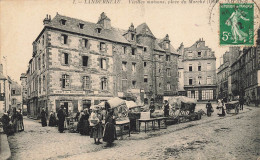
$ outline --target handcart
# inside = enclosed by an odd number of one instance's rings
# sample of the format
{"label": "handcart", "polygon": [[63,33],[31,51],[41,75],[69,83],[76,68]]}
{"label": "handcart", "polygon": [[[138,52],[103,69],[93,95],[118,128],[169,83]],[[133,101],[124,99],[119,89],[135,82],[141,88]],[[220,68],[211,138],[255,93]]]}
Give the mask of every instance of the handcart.
{"label": "handcart", "polygon": [[174,119],[175,120],[179,123],[184,122],[188,120],[193,121],[193,120],[197,120],[201,119],[201,113],[197,112],[195,112],[196,102],[198,102],[194,99],[182,96],[176,96],[178,97],[173,97],[168,100],[171,107],[170,108],[170,119]]}
{"label": "handcart", "polygon": [[230,102],[229,102],[225,104],[226,108],[226,113],[228,114],[232,114],[233,113],[238,114],[239,112],[239,101],[232,101]]}

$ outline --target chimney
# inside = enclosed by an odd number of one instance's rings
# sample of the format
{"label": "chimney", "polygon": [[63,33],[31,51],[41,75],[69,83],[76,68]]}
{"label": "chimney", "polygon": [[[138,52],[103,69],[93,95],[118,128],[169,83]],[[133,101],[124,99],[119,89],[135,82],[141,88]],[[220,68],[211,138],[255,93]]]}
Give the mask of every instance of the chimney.
{"label": "chimney", "polygon": [[45,19],[43,21],[44,25],[49,24],[51,20],[51,16],[47,14]]}
{"label": "chimney", "polygon": [[104,12],[102,12],[97,23],[102,25],[104,29],[111,29],[111,21],[106,15]]}

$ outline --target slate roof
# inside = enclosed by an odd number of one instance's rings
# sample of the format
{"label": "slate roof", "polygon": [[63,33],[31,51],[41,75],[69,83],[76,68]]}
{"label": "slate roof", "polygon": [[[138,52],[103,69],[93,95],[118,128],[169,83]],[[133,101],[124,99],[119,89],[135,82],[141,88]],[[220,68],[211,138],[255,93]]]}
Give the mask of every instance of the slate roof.
{"label": "slate roof", "polygon": [[143,34],[151,36],[155,38],[155,37],[146,23],[143,23],[139,25],[136,27],[136,33],[137,35],[142,34],[143,36]]}
{"label": "slate roof", "polygon": [[201,41],[200,40],[196,41],[191,47],[184,48],[185,51],[190,50],[209,50],[207,49],[211,50],[212,49],[207,46],[200,45],[197,49],[197,44],[203,42],[205,43],[205,41]]}
{"label": "slate roof", "polygon": [[[101,33],[97,33],[96,30],[99,27],[101,27],[100,24],[85,21],[78,19],[65,16],[58,14],[47,24],[45,24],[45,26],[54,28],[66,31],[90,36],[103,39],[126,44],[131,44],[123,35],[127,33],[127,30],[111,27],[111,29],[102,29]],[[144,34],[149,35],[155,38],[155,37],[146,23],[142,23],[136,27],[136,33],[137,35]],[[156,50],[165,52],[166,51],[159,46],[160,39],[156,39],[155,47],[154,49]],[[170,52],[175,54],[179,54],[178,53],[171,44],[170,47]],[[61,25],[60,20],[62,19],[66,20],[66,25]],[[79,23],[84,24],[84,25],[83,29],[80,29],[79,24]]]}
{"label": "slate roof", "polygon": [[[118,29],[112,27],[111,29],[102,29],[101,33],[97,33],[96,30],[97,27],[99,27],[99,24],[88,22],[78,19],[60,15],[61,14],[57,14],[51,21],[50,23],[45,26],[47,26],[56,28],[67,31],[72,32],[70,31],[75,32],[81,34],[87,35],[104,39],[108,40],[115,41],[123,43],[129,43],[121,34]],[[66,21],[66,25],[61,25],[60,22],[61,19],[65,19]],[[79,23],[84,24],[84,25],[83,29],[81,29],[77,26]]]}

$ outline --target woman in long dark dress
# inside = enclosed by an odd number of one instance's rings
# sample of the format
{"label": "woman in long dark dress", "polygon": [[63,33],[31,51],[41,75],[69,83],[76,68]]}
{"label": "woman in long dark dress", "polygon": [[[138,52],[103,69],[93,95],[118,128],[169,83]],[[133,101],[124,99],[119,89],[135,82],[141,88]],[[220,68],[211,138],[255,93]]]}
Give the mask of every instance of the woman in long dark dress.
{"label": "woman in long dark dress", "polygon": [[64,110],[64,106],[61,106],[61,107],[58,111],[57,115],[58,119],[58,129],[60,133],[64,133],[64,123],[66,115],[65,111]]}
{"label": "woman in long dark dress", "polygon": [[44,108],[43,108],[41,112],[41,119],[42,127],[43,127],[47,126],[47,114]]}
{"label": "woman in long dark dress", "polygon": [[21,114],[21,109],[19,109],[17,113],[17,120],[18,118],[17,123],[17,128],[18,132],[24,131],[23,117],[22,112]]}
{"label": "woman in long dark dress", "polygon": [[56,118],[55,114],[51,111],[49,121],[49,126],[54,127],[52,126],[56,126]]}
{"label": "woman in long dark dress", "polygon": [[14,132],[17,132],[18,131],[17,128],[18,115],[16,109],[17,108],[13,108],[13,112],[11,117],[11,121],[13,125]]}
{"label": "woman in long dark dress", "polygon": [[105,122],[104,136],[103,139],[104,142],[107,142],[107,145],[106,146],[110,147],[116,138],[115,135],[116,135],[115,124],[115,120],[113,118],[113,110],[110,109],[106,117]]}
{"label": "woman in long dark dress", "polygon": [[4,114],[1,118],[2,123],[3,125],[3,129],[4,133],[8,135],[12,135],[13,133],[13,129],[10,123],[10,119],[8,115],[8,113],[4,113]]}
{"label": "woman in long dark dress", "polygon": [[87,110],[85,110],[82,114],[80,118],[79,125],[79,133],[82,135],[89,135],[89,123],[88,118],[89,120],[89,114]]}

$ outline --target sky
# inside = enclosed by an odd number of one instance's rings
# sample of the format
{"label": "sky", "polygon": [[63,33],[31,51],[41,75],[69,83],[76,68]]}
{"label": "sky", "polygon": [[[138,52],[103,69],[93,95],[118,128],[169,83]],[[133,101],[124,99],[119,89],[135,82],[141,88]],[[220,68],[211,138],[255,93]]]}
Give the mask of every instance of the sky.
{"label": "sky", "polygon": [[135,27],[142,23],[146,22],[153,33],[157,38],[164,38],[166,34],[168,34],[172,44],[176,50],[183,41],[184,47],[189,47],[194,43],[201,38],[203,38],[208,46],[214,51],[217,58],[217,68],[219,64],[219,57],[229,48],[219,46],[219,42],[218,5],[212,8],[213,5],[208,3],[200,4],[166,4],[170,1],[177,1],[181,2],[183,0],[160,0],[165,2],[165,4],[131,4],[131,0],[125,1],[121,0],[119,4],[97,4],[79,3],[84,1],[82,0],[7,0],[0,0],[0,61],[3,65],[7,65],[6,72],[14,80],[19,81],[21,73],[27,72],[28,63],[32,56],[32,44],[43,28],[43,20],[48,13],[53,18],[57,12],[61,15],[63,15],[96,23],[101,13],[105,12],[107,16],[111,19],[112,26],[117,28],[126,29],[133,23]]}

